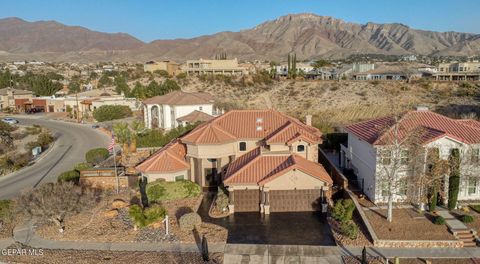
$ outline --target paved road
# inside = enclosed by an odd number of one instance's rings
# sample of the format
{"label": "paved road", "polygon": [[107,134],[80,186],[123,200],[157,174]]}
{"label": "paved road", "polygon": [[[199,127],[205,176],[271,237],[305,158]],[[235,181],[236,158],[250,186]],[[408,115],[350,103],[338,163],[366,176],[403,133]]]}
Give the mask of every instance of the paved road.
{"label": "paved road", "polygon": [[10,199],[17,195],[24,189],[31,187],[37,186],[42,183],[56,181],[57,176],[62,172],[72,169],[76,163],[84,162],[86,152],[92,148],[101,147],[106,147],[109,142],[109,137],[100,131],[93,129],[88,125],[83,125],[58,121],[42,119],[41,115],[35,116],[16,116],[15,118],[19,120],[21,124],[28,125],[37,124],[43,127],[50,129],[57,139],[52,149],[35,164],[7,176],[0,177],[0,199]]}

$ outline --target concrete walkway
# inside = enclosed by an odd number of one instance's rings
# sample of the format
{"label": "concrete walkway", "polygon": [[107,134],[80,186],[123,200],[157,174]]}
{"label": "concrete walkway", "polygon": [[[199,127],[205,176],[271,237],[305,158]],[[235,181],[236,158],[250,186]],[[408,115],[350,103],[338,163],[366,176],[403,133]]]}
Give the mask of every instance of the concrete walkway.
{"label": "concrete walkway", "polygon": [[[35,235],[32,224],[30,223],[14,229],[14,238],[13,240],[22,244],[37,248],[49,249],[74,250],[102,250],[125,251],[135,251],[180,252],[199,252],[200,250],[198,245],[193,243],[189,244],[183,243],[142,242],[90,242],[68,241],[62,241],[45,239]],[[224,252],[225,243],[209,243],[208,245],[210,253]]]}
{"label": "concrete walkway", "polygon": [[453,232],[463,230],[469,230],[469,228],[463,223],[450,214],[450,212],[444,209],[439,209],[437,212],[438,215],[443,217],[445,219],[445,223],[449,229]]}
{"label": "concrete walkway", "polygon": [[[480,258],[480,249],[476,248],[408,248],[380,248],[367,248],[367,255],[373,256],[377,256],[385,258],[392,258],[396,257],[405,258],[419,258],[417,257],[426,258]],[[363,248],[345,247],[341,247],[340,251],[342,255],[361,255]]]}
{"label": "concrete walkway", "polygon": [[309,246],[287,245],[271,245],[249,244],[227,244],[225,248],[224,257],[224,263],[256,263],[260,264],[281,263],[309,263],[332,264],[338,264],[342,263],[339,248],[335,246],[331,247],[327,246]]}

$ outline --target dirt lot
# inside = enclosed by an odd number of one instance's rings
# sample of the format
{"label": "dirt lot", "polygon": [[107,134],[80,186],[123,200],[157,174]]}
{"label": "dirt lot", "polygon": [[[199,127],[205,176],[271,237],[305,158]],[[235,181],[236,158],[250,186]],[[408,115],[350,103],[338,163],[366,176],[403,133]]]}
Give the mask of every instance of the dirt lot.
{"label": "dirt lot", "polygon": [[219,226],[207,223],[202,223],[200,227],[197,229],[198,233],[180,230],[178,223],[180,216],[189,212],[193,212],[201,197],[167,201],[162,204],[167,209],[170,220],[170,235],[166,237],[163,223],[158,223],[146,228],[135,230],[134,225],[128,214],[128,208],[123,208],[118,210],[118,215],[114,216],[110,216],[105,213],[111,211],[112,207],[112,203],[115,198],[121,198],[126,201],[135,200],[139,201],[135,194],[119,196],[114,195],[104,199],[97,207],[92,210],[70,217],[65,220],[66,226],[65,232],[61,235],[58,231],[58,227],[49,223],[41,225],[37,230],[37,234],[43,237],[55,240],[70,241],[88,241],[109,242],[113,241],[122,242],[175,242],[194,243],[204,234],[209,242],[225,242],[227,237],[227,230]]}
{"label": "dirt lot", "polygon": [[378,237],[381,239],[402,240],[455,240],[454,236],[449,232],[446,225],[434,225],[428,218],[418,219],[414,219],[411,214],[412,209],[394,209],[393,214],[393,223],[388,223],[386,219],[387,214],[386,210],[366,210],[365,212]]}
{"label": "dirt lot", "polygon": [[[15,263],[55,264],[72,263],[85,264],[96,263],[100,264],[141,263],[163,263],[167,264],[174,263],[182,264],[211,263],[222,263],[223,259],[223,255],[216,253],[210,255],[210,261],[205,263],[199,253],[160,252],[126,252],[122,251],[118,252],[106,251],[96,251],[90,250],[86,251],[74,250],[43,250],[42,255],[36,256],[4,256],[0,255],[0,262]],[[20,248],[16,246],[12,246],[9,248]]]}

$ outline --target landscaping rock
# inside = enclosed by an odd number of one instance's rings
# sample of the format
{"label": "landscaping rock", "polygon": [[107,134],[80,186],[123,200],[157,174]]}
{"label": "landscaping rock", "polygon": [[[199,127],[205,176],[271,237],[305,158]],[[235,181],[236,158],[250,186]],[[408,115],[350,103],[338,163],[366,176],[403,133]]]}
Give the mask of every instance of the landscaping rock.
{"label": "landscaping rock", "polygon": [[108,218],[112,218],[117,217],[119,213],[118,210],[114,209],[110,210],[104,213],[104,216]]}
{"label": "landscaping rock", "polygon": [[121,199],[115,199],[112,204],[112,208],[117,209],[124,208],[128,207],[128,203]]}
{"label": "landscaping rock", "polygon": [[173,242],[177,242],[179,241],[177,237],[171,234],[167,235],[165,234],[165,230],[162,228],[155,229],[149,227],[140,229],[135,239],[138,242],[169,242],[169,243]]}

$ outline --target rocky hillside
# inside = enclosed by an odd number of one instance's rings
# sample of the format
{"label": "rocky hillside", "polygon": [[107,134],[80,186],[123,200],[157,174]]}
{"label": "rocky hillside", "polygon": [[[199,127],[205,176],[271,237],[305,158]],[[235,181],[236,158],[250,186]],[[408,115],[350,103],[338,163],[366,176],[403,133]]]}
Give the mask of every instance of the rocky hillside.
{"label": "rocky hillside", "polygon": [[392,55],[413,54],[436,55],[480,55],[480,35],[454,32],[436,32],[413,29],[403,24],[378,24],[374,23],[360,24],[346,22],[340,19],[312,14],[296,14],[281,17],[275,20],[265,22],[253,28],[237,32],[222,32],[190,39],[158,40],[146,44],[127,34],[120,33],[114,34],[96,32],[80,27],[66,26],[53,21],[29,22],[14,18],[0,20],[0,59],[13,58],[41,59],[42,58],[68,61],[75,60],[112,60],[141,62],[147,60],[172,59],[180,61],[195,58],[211,58],[220,53],[226,52],[229,56],[244,59],[259,59],[284,60],[289,52],[295,51],[298,59],[327,58],[340,58],[353,54],[387,54]]}

